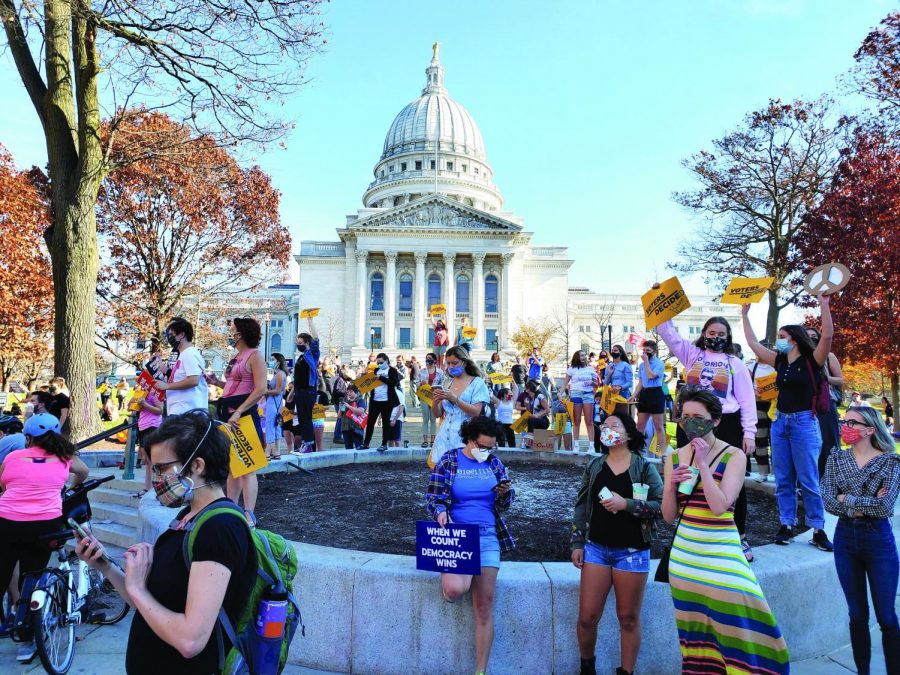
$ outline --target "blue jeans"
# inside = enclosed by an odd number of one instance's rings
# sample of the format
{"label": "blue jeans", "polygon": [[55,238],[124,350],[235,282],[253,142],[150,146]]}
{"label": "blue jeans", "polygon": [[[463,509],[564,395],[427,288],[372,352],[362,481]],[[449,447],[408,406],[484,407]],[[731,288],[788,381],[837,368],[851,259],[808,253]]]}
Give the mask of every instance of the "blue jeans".
{"label": "blue jeans", "polygon": [[881,629],[884,655],[889,675],[900,673],[900,627],[895,609],[895,601],[898,585],[898,567],[900,561],[890,522],[886,519],[841,518],[836,529],[834,539],[834,556],[837,573],[848,605],[851,643],[855,663],[860,675],[868,675],[871,653],[867,578],[876,617]]}
{"label": "blue jeans", "polygon": [[824,505],[819,488],[818,459],[821,448],[821,434],[818,421],[811,410],[795,413],[784,413],[778,412],[771,428],[772,465],[775,478],[775,491],[781,524],[792,527],[797,524],[797,499],[796,488],[798,481],[802,493],[806,514],[806,525],[815,529],[821,529],[824,525]]}

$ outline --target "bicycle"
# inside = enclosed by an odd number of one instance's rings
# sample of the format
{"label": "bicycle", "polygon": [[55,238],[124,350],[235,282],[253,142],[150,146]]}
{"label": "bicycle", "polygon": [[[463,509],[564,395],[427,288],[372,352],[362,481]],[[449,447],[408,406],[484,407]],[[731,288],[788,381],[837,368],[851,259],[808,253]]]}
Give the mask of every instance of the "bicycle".
{"label": "bicycle", "polygon": [[[73,662],[76,642],[75,626],[81,624],[110,625],[122,620],[130,607],[101,572],[91,569],[72,552],[65,552],[65,543],[75,535],[69,528],[40,537],[57,555],[58,566],[26,574],[23,579],[21,597],[16,610],[15,620],[11,633],[12,640],[22,642],[34,640],[37,653],[46,672],[52,675],[62,675],[68,671]],[[63,520],[71,519],[80,524],[88,523],[92,515],[87,493],[112,479],[113,475],[102,478],[89,480],[65,492],[63,496]]]}

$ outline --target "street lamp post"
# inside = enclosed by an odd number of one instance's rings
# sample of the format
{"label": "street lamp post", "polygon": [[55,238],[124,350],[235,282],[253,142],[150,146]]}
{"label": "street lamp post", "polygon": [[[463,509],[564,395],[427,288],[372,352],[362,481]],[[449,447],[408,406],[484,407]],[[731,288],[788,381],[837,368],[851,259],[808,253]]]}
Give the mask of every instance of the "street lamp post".
{"label": "street lamp post", "polygon": [[374,344],[375,332],[376,332],[374,328],[370,328],[370,352],[374,352]]}

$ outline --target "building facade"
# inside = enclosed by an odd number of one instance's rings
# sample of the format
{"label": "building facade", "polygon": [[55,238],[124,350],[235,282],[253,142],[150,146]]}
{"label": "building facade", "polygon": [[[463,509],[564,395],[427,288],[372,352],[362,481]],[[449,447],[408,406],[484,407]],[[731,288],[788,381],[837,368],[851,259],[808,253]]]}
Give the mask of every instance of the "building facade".
{"label": "building facade", "polygon": [[[568,272],[573,262],[564,246],[531,246],[532,233],[524,229],[524,219],[505,209],[487,157],[483,137],[470,112],[448,95],[436,43],[421,95],[402,109],[388,129],[381,155],[374,167],[374,178],[362,195],[363,206],[336,230],[337,241],[302,241],[300,253],[295,257],[299,267],[299,308],[320,307],[319,332],[325,327],[344,358],[360,359],[374,349],[423,353],[433,342],[430,306],[445,304],[452,343],[464,317],[477,329],[473,355],[481,361],[494,351],[512,353],[511,336],[520,324],[550,320],[567,325],[567,352],[582,345],[577,326],[589,326],[590,312],[577,310],[580,304],[616,305],[615,298],[591,294],[601,300],[582,303],[583,289],[568,289]],[[614,325],[643,326],[643,318],[616,310]]]}

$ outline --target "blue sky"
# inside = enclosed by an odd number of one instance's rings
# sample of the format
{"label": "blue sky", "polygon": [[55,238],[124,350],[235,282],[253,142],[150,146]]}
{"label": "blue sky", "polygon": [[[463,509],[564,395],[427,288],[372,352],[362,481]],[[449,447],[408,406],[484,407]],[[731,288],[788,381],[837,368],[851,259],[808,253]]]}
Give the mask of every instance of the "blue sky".
{"label": "blue sky", "polygon": [[[420,94],[433,40],[439,40],[449,93],[471,111],[484,136],[489,161],[508,208],[524,218],[536,244],[567,245],[575,261],[569,283],[614,293],[643,292],[656,277],[665,278],[679,239],[689,234],[692,218],[671,200],[672,191],[692,186],[680,160],[736,126],[746,112],[763,106],[769,97],[813,97],[836,89],[836,81],[852,64],[852,56],[865,34],[897,5],[887,0],[695,0],[691,2],[554,1],[512,0],[434,2],[334,0],[325,10],[329,46],[310,63],[311,84],[286,104],[298,124],[285,149],[275,148],[254,157],[270,174],[283,195],[281,212],[298,248],[300,239],[331,239],[346,215],[358,209],[390,123],[403,106]],[[0,71],[5,113],[0,123],[0,138],[21,165],[46,163],[40,128],[6,53]],[[703,292],[700,279],[684,280],[689,291]]]}

